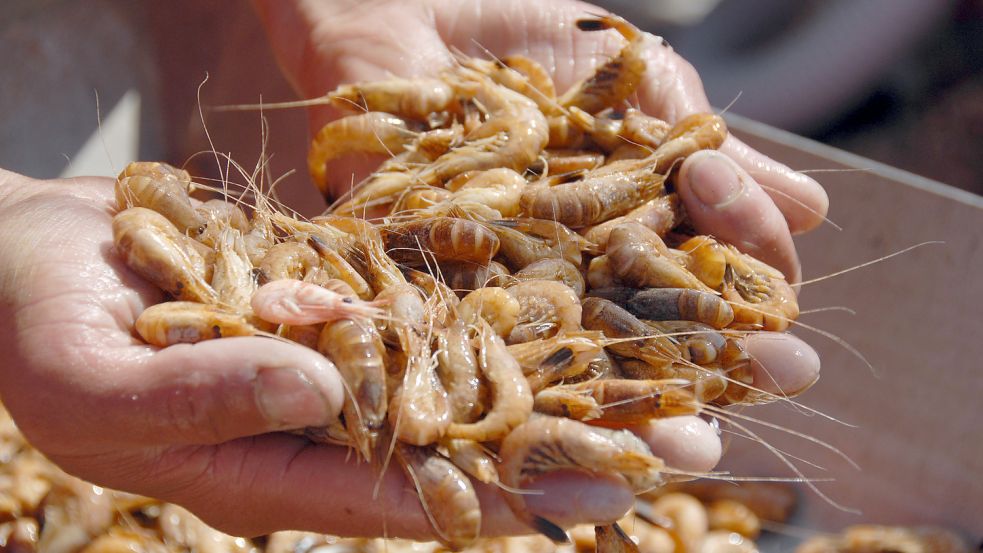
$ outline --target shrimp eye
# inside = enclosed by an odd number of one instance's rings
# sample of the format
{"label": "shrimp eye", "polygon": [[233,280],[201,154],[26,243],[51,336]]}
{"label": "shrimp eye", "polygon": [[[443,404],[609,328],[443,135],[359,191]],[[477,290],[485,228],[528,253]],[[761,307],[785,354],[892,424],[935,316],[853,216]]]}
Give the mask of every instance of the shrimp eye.
{"label": "shrimp eye", "polygon": [[346,297],[342,299],[342,302],[345,303],[349,304],[353,303],[353,299],[350,297]]}

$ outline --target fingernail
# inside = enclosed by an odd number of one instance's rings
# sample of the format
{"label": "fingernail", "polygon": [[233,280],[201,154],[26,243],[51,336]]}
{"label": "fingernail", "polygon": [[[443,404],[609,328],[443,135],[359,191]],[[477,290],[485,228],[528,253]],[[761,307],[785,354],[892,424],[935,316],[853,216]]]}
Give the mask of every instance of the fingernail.
{"label": "fingernail", "polygon": [[818,354],[803,341],[791,334],[774,334],[763,333],[750,335],[745,342],[747,350],[752,359],[753,386],[768,393],[791,397],[801,394],[819,380],[821,363]]}
{"label": "fingernail", "polygon": [[254,386],[256,402],[268,422],[278,428],[295,428],[325,424],[332,418],[329,401],[310,378],[299,370],[286,368],[269,368],[259,371]]}
{"label": "fingernail", "polygon": [[693,159],[687,173],[690,188],[698,200],[705,205],[717,209],[725,207],[736,200],[744,191],[745,187],[742,179],[733,163],[722,154],[710,151],[702,151],[692,154]]}
{"label": "fingernail", "polygon": [[525,487],[529,489],[542,491],[542,495],[528,495],[524,497],[529,511],[554,523],[563,526],[568,526],[580,523],[610,523],[619,519],[630,509],[634,502],[634,496],[624,482],[600,476],[588,477],[578,473],[566,473],[561,471],[544,475]]}

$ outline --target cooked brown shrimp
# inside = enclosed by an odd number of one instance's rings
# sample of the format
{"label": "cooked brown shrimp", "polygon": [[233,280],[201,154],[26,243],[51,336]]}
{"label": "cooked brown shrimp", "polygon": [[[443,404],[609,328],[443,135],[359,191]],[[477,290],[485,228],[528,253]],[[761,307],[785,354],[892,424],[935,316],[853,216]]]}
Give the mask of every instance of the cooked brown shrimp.
{"label": "cooked brown shrimp", "polygon": [[656,519],[665,520],[669,523],[666,528],[684,551],[697,551],[699,545],[708,531],[708,524],[707,515],[704,507],[700,501],[693,497],[682,493],[669,493],[659,497],[650,506],[651,516]]}
{"label": "cooked brown shrimp", "polygon": [[499,479],[495,461],[479,443],[470,440],[448,439],[441,443],[447,451],[448,459],[458,467],[479,481],[485,483],[497,483]]}
{"label": "cooked brown shrimp", "polygon": [[213,248],[220,242],[222,233],[226,228],[230,227],[242,233],[248,233],[251,228],[250,224],[244,212],[236,204],[225,199],[211,199],[194,208],[204,221],[204,231],[197,236],[198,240]]}
{"label": "cooked brown shrimp", "polygon": [[[307,325],[343,319],[353,319],[367,321],[373,318],[380,317],[383,313],[376,302],[365,302],[357,298],[350,286],[340,280],[330,279],[325,286],[308,282],[290,279],[282,279],[269,282],[260,287],[252,297],[250,304],[255,314],[265,320],[279,324],[296,325]],[[341,286],[331,286],[331,282]]]}
{"label": "cooked brown shrimp", "polygon": [[432,448],[415,447],[397,442],[395,452],[397,459],[418,492],[422,506],[439,540],[446,545],[456,550],[466,547],[480,535],[481,512],[478,496],[466,475],[452,463],[440,455]]}
{"label": "cooked brown shrimp", "polygon": [[624,531],[617,523],[605,526],[595,526],[596,553],[640,553],[639,546]]}
{"label": "cooked brown shrimp", "polygon": [[462,65],[480,72],[486,75],[496,83],[515,91],[533,100],[542,112],[547,115],[559,112],[559,105],[556,100],[556,93],[555,86],[551,77],[544,67],[534,60],[523,55],[514,55],[492,60],[484,60],[476,58],[464,58],[460,60]]}
{"label": "cooked brown shrimp", "polygon": [[604,337],[602,333],[591,331],[580,331],[578,332],[567,332],[550,338],[540,339],[508,346],[509,353],[516,359],[526,377],[533,392],[537,392],[558,381],[578,376],[586,371],[591,361],[603,352],[602,341]]}
{"label": "cooked brown shrimp", "polygon": [[439,267],[440,275],[451,289],[462,295],[479,288],[487,286],[503,286],[509,282],[510,273],[507,267],[500,263],[493,261],[481,266],[473,263],[453,262],[440,262]]}
{"label": "cooked brown shrimp", "polygon": [[697,113],[688,116],[677,122],[665,137],[663,142],[653,153],[651,157],[655,160],[655,170],[659,173],[665,173],[676,163],[681,161],[696,151],[719,148],[728,135],[726,124],[721,116],[708,113]]}
{"label": "cooked brown shrimp", "polygon": [[621,427],[642,423],[655,418],[665,418],[674,416],[699,414],[700,410],[699,404],[692,393],[684,388],[688,383],[681,380],[644,380],[622,379],[604,379],[553,387],[582,393],[592,398],[599,406],[601,413],[590,423],[611,427]]}
{"label": "cooked brown shrimp", "polygon": [[616,30],[629,42],[615,57],[596,69],[593,75],[570,88],[559,100],[564,107],[578,107],[589,113],[596,113],[606,108],[618,105],[632,95],[641,81],[646,68],[644,56],[644,33],[620,17],[608,15],[594,19],[581,19],[576,22],[578,28],[583,31]]}
{"label": "cooked brown shrimp", "polygon": [[553,186],[545,184],[531,184],[524,189],[521,200],[522,212],[532,218],[554,220],[576,229],[596,224],[627,213],[641,204],[658,196],[664,192],[665,175],[656,171],[657,167],[647,160],[622,160],[601,167],[590,172],[582,179]]}
{"label": "cooked brown shrimp", "polygon": [[163,541],[177,548],[204,553],[251,553],[253,549],[247,541],[221,532],[207,525],[188,511],[183,508],[173,504],[162,504],[158,521]]}
{"label": "cooked brown shrimp", "polygon": [[386,225],[380,229],[387,252],[395,260],[425,265],[431,255],[437,259],[470,262],[481,264],[488,264],[498,251],[501,242],[495,233],[479,223],[467,220],[447,217],[436,217]]}
{"label": "cooked brown shrimp", "polygon": [[628,338],[628,340],[614,340],[606,345],[606,349],[615,354],[645,361],[657,367],[666,367],[681,358],[680,350],[674,341],[668,337],[658,335],[653,329],[627,311],[610,301],[600,298],[587,297],[583,302],[583,326],[588,329],[603,331],[606,337],[613,339]]}
{"label": "cooked brown shrimp", "polygon": [[686,267],[708,286],[721,292],[723,299],[729,302],[735,313],[733,326],[774,331],[784,331],[798,315],[799,311],[796,294],[780,272],[729,245],[722,244],[708,236],[696,236],[680,245],[680,250],[686,253],[684,260]]}
{"label": "cooked brown shrimp", "polygon": [[542,337],[547,337],[560,333],[581,331],[582,310],[579,298],[574,290],[561,282],[546,280],[529,280],[519,282],[506,289],[518,301],[520,308],[517,323],[508,337],[509,343],[520,343]]}
{"label": "cooked brown shrimp", "polygon": [[218,301],[224,306],[231,307],[246,313],[249,309],[250,299],[256,289],[256,283],[253,273],[253,267],[247,254],[241,231],[231,226],[227,226],[221,232],[217,240],[213,273],[210,283],[218,296]]}
{"label": "cooked brown shrimp", "polygon": [[341,280],[348,284],[361,300],[370,300],[374,295],[372,289],[356,268],[350,263],[343,256],[333,249],[316,235],[311,235],[306,242],[320,257],[319,269],[330,278]]}
{"label": "cooked brown shrimp", "polygon": [[620,280],[636,288],[685,288],[713,293],[713,290],[680,264],[667,248],[661,238],[653,231],[637,222],[627,222],[613,229],[610,234],[606,251],[611,267]]}
{"label": "cooked brown shrimp", "polygon": [[469,326],[477,324],[477,318],[480,317],[491,326],[494,331],[502,338],[507,338],[518,321],[520,310],[520,303],[515,297],[504,289],[499,287],[484,287],[475,290],[466,295],[461,301],[458,307],[458,317]]}
{"label": "cooked brown shrimp", "polygon": [[578,266],[582,261],[582,252],[593,251],[594,245],[562,224],[548,219],[512,218],[492,222],[487,226],[498,236],[501,245],[499,252],[513,270],[519,270],[537,261],[547,258],[562,258]]}
{"label": "cooked brown shrimp", "polygon": [[638,222],[654,231],[660,236],[665,236],[668,232],[682,221],[682,213],[679,199],[677,194],[673,193],[650,200],[633,209],[626,214],[586,228],[581,231],[584,237],[589,241],[595,244],[603,251],[606,247],[611,230],[624,223],[630,221]]}
{"label": "cooked brown shrimp", "polygon": [[567,418],[586,422],[602,416],[603,412],[598,403],[589,393],[566,386],[553,386],[538,391],[535,396],[533,409],[537,413],[550,416]]}
{"label": "cooked brown shrimp", "polygon": [[585,293],[586,285],[583,275],[579,268],[567,260],[559,258],[547,258],[535,262],[524,267],[513,275],[515,279],[520,281],[529,280],[555,280],[563,283],[568,286],[581,298]]}
{"label": "cooked brown shrimp", "polygon": [[458,439],[468,439],[480,442],[498,440],[527,419],[532,410],[533,397],[520,366],[510,354],[503,341],[487,324],[480,324],[478,332],[479,351],[478,359],[484,379],[488,382],[491,394],[491,403],[490,408],[482,419],[474,423],[453,423],[447,430],[447,437]]}
{"label": "cooked brown shrimp", "polygon": [[624,113],[620,136],[629,143],[647,149],[654,149],[660,146],[671,134],[673,126],[661,119],[646,114],[637,109],[629,108]]}
{"label": "cooked brown shrimp", "polygon": [[414,183],[414,177],[406,171],[377,171],[354,187],[349,197],[329,208],[331,213],[344,216],[358,216],[371,215],[379,213],[388,213],[400,195]]}
{"label": "cooked brown shrimp", "polygon": [[592,259],[588,265],[587,276],[587,280],[590,290],[620,287],[625,286],[615,273],[610,261],[610,258],[606,255],[602,255]]}
{"label": "cooked brown shrimp", "polygon": [[[568,419],[544,416],[534,416],[506,436],[499,451],[502,462],[499,468],[500,479],[506,486],[519,489],[526,487],[536,477],[555,470],[574,470],[622,477],[636,493],[655,487],[662,482],[661,470],[665,467],[662,460],[652,455],[651,450],[640,438],[625,429],[620,431],[590,426]],[[532,514],[527,510],[522,494],[505,493],[504,498],[517,518],[548,537],[558,541],[566,541],[566,533],[552,522]]]}
{"label": "cooked brown shrimp", "polygon": [[350,153],[358,152],[362,153],[393,154],[402,152],[417,134],[408,129],[406,120],[389,113],[371,111],[345,117],[330,122],[322,127],[312,140],[307,159],[309,173],[323,194],[328,192],[327,171],[327,163],[334,159]]}
{"label": "cooked brown shrimp", "polygon": [[706,505],[709,528],[713,530],[723,530],[740,534],[748,539],[756,539],[761,531],[761,520],[751,509],[739,502],[729,499],[719,499]]}
{"label": "cooked brown shrimp", "polygon": [[437,334],[437,346],[436,350],[438,375],[447,393],[452,422],[459,423],[467,423],[474,422],[482,411],[481,399],[483,388],[479,374],[478,361],[470,342],[467,327],[462,320],[456,320]]}
{"label": "cooked brown shrimp", "polygon": [[692,394],[696,401],[702,404],[712,403],[719,405],[717,401],[729,387],[728,379],[719,367],[719,363],[705,366],[694,366],[682,364],[662,365],[653,365],[639,359],[627,358],[620,358],[618,365],[620,373],[626,378],[641,380],[659,380],[670,379],[686,381],[686,384],[680,386]]}
{"label": "cooked brown shrimp", "polygon": [[588,295],[608,299],[622,306],[638,318],[659,321],[693,321],[703,323],[717,329],[726,328],[734,319],[734,311],[726,301],[714,293],[684,288],[647,288],[643,289],[620,287],[593,288]]}
{"label": "cooked brown shrimp", "polygon": [[117,178],[115,189],[117,209],[122,211],[132,207],[142,207],[154,210],[164,216],[182,232],[196,236],[204,231],[206,221],[193,207],[190,200],[189,191],[191,180],[187,172],[163,163],[153,162],[135,162],[128,165]]}
{"label": "cooked brown shrimp", "polygon": [[451,205],[458,205],[479,204],[496,211],[501,215],[496,218],[507,217],[513,217],[519,214],[519,202],[523,188],[526,186],[526,180],[517,172],[508,168],[495,168],[482,171],[468,172],[469,178],[454,183],[453,188],[449,182],[447,188],[453,193],[444,201]]}
{"label": "cooked brown shrimp", "polygon": [[260,330],[249,322],[246,317],[237,311],[232,311],[216,306],[192,302],[176,301],[153,305],[145,309],[135,322],[136,331],[144,341],[154,346],[163,347],[179,343],[195,343],[204,340],[235,336],[251,336],[260,334]]}
{"label": "cooked brown shrimp", "polygon": [[283,279],[302,279],[310,271],[317,267],[320,262],[317,252],[305,243],[290,241],[273,245],[267,252],[258,266],[258,279],[260,284]]}
{"label": "cooked brown shrimp", "polygon": [[[683,359],[699,365],[707,365],[725,357],[724,351],[728,346],[728,338],[709,325],[685,320],[645,320],[644,322],[658,333],[666,336],[679,345]],[[620,303],[616,299],[614,303]]]}
{"label": "cooked brown shrimp", "polygon": [[443,111],[453,107],[453,103],[458,99],[457,92],[447,81],[437,78],[393,78],[384,80],[341,85],[327,95],[333,106],[346,110],[384,112],[422,121],[426,120],[431,113]]}
{"label": "cooked brown shrimp", "polygon": [[40,505],[37,516],[43,523],[37,544],[38,552],[78,551],[95,537],[104,533],[113,524],[114,512],[111,497],[101,488],[72,477],[53,478],[52,487]]}
{"label": "cooked brown shrimp", "polygon": [[605,158],[604,153],[580,149],[548,149],[543,152],[538,163],[531,166],[530,170],[546,176],[563,175],[571,175],[583,171],[590,171],[604,164]]}
{"label": "cooked brown shrimp", "polygon": [[206,262],[191,243],[191,239],[182,234],[167,218],[153,210],[135,206],[119,213],[113,219],[113,233],[116,250],[130,268],[177,299],[213,303],[218,302],[218,296],[208,283],[210,269],[206,267]]}
{"label": "cooked brown shrimp", "polygon": [[443,155],[417,173],[416,177],[422,182],[428,184],[439,184],[457,175],[470,170],[506,167],[521,172],[534,162],[545,147],[549,137],[546,119],[533,101],[520,94],[482,77],[478,79],[476,100],[489,111],[488,120],[468,135],[465,143]]}
{"label": "cooked brown shrimp", "polygon": [[371,460],[381,431],[385,425],[387,412],[386,363],[385,347],[378,332],[370,321],[347,318],[325,324],[317,340],[317,350],[335,364],[346,385],[346,399],[342,409],[345,419],[345,426],[357,449],[366,460]]}

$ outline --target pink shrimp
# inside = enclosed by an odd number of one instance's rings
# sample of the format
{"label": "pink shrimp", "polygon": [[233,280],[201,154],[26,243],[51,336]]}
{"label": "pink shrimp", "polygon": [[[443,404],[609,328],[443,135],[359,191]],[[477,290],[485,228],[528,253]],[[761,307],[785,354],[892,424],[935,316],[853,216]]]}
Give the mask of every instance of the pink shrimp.
{"label": "pink shrimp", "polygon": [[255,313],[262,319],[280,324],[297,325],[308,325],[346,318],[355,319],[367,319],[381,317],[383,313],[378,302],[366,302],[353,295],[347,295],[312,283],[290,279],[282,279],[265,284],[256,291],[251,300],[251,305]]}

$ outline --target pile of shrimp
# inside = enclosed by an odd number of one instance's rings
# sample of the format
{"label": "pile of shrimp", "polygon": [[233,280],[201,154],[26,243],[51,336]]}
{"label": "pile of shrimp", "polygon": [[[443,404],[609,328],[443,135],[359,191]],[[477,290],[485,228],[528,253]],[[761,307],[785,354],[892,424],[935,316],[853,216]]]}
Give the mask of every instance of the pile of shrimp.
{"label": "pile of shrimp", "polygon": [[[235,537],[213,529],[180,506],[96,486],[66,474],[29,445],[0,404],[0,551],[27,553],[178,553],[182,552],[267,553],[441,553],[449,550],[438,542],[421,543],[395,539],[344,538],[308,532],[282,531],[254,539]],[[572,543],[558,544],[541,535],[479,539],[461,551],[468,553],[575,553],[610,552],[679,553],[752,553],[758,551],[755,541],[767,523],[785,523],[796,507],[797,495],[789,485],[771,482],[734,484],[704,480],[671,484],[646,494],[635,510],[613,524],[598,527],[583,525],[571,528]],[[938,527],[897,527],[862,525],[847,528],[839,535],[816,535],[800,544],[795,553],[862,553],[885,551],[920,553],[960,553],[970,551],[961,537]]]}
{"label": "pile of shrimp", "polygon": [[386,153],[392,157],[320,216],[307,221],[282,209],[256,189],[249,207],[227,196],[202,203],[190,199],[197,185],[186,171],[158,162],[133,162],[116,179],[115,249],[130,267],[173,299],[147,308],[135,322],[136,334],[156,348],[234,336],[264,336],[312,347],[335,366],[347,385],[341,419],[327,427],[295,429],[313,441],[346,446],[381,472],[393,458],[414,483],[439,541],[452,548],[465,548],[480,537],[481,510],[471,479],[499,486],[515,516],[554,541],[569,539],[563,528],[526,510],[523,492],[537,476],[559,469],[619,477],[638,494],[660,486],[672,470],[627,428],[657,418],[718,412],[727,405],[763,403],[779,398],[752,387],[751,360],[742,343],[749,332],[784,330],[799,315],[795,293],[779,271],[712,237],[694,234],[673,190],[674,168],[692,152],[719,147],[728,133],[722,118],[712,114],[694,114],[672,125],[627,106],[644,75],[643,33],[620,18],[609,16],[578,21],[583,32],[618,31],[627,41],[623,49],[588,78],[558,97],[546,70],[521,55],[492,61],[464,57],[436,78],[398,79],[341,86],[326,97],[336,106],[357,112],[326,125],[314,138],[309,154],[309,172],[322,190],[329,190],[328,162],[351,153]]}

